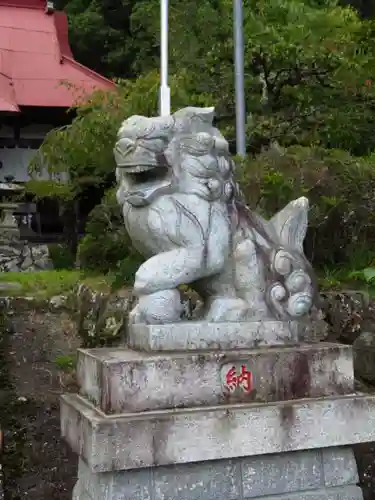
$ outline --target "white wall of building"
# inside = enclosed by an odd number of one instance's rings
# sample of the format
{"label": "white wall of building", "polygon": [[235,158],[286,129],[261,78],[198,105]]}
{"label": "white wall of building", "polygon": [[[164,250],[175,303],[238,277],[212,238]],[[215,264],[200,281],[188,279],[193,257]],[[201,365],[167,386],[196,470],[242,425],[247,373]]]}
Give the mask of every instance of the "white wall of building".
{"label": "white wall of building", "polygon": [[[0,181],[5,182],[8,176],[13,176],[12,182],[27,182],[30,178],[28,171],[30,163],[37,152],[37,150],[18,148],[8,148],[0,148],[0,160],[1,164],[0,173]],[[43,177],[45,177],[45,173]]]}
{"label": "white wall of building", "polygon": [[[12,182],[26,182],[30,179],[29,170],[29,166],[34,157],[38,153],[38,149],[34,149],[30,147],[0,147],[0,182],[5,182],[8,176],[13,176]],[[53,129],[51,125],[31,125],[20,130],[20,139],[30,139],[43,140],[48,132]],[[0,127],[0,139],[10,139],[14,137],[14,131],[9,127]],[[50,177],[46,169],[42,174],[36,178],[46,180]]]}

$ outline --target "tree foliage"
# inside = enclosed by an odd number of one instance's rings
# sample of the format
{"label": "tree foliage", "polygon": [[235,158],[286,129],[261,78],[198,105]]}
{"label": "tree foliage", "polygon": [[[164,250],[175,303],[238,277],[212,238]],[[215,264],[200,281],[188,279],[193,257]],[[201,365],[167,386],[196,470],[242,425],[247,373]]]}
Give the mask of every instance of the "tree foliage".
{"label": "tree foliage", "polygon": [[[372,83],[373,54],[365,39],[366,26],[351,7],[341,7],[330,1],[323,2],[296,0],[244,0],[244,15],[246,91],[246,103],[248,114],[248,135],[250,150],[255,152],[275,139],[285,144],[300,143],[309,144],[316,143],[331,147],[344,147],[360,154],[373,148],[374,144],[367,122],[372,119],[373,94]],[[207,92],[213,96],[218,112],[231,125],[233,136],[234,92],[232,26],[232,1],[203,0],[196,9],[190,0],[171,8],[170,23],[171,69],[174,73],[183,70],[199,76],[194,83],[194,93]],[[148,33],[156,46],[159,38],[158,0],[141,0],[136,5],[132,13],[133,26]],[[142,71],[153,64],[153,58],[139,40],[139,53],[143,55],[136,63]],[[354,122],[356,126],[355,137],[352,128]]]}
{"label": "tree foliage", "polygon": [[249,204],[267,218],[272,216],[292,199],[302,196],[308,197],[310,203],[309,226],[305,246],[306,254],[316,268],[338,265],[351,269],[365,267],[375,258],[375,200],[373,194],[375,187],[375,174],[374,163],[371,158],[358,158],[339,150],[293,146],[281,151],[273,149],[263,152],[254,159],[248,159],[240,163],[238,171],[241,187]]}
{"label": "tree foliage", "polygon": [[[116,91],[106,92],[98,91],[79,103],[76,109],[77,115],[70,125],[51,131],[47,136],[38,154],[31,165],[30,172],[32,176],[41,172],[46,166],[51,178],[47,181],[39,181],[33,180],[28,183],[28,189],[38,197],[51,196],[64,200],[73,200],[81,197],[89,189],[105,190],[113,184],[115,176],[115,165],[113,150],[118,130],[122,121],[133,114],[152,115],[157,114],[157,101],[159,80],[157,72],[150,72],[134,81],[124,80],[120,82]],[[172,100],[176,108],[188,105],[190,96],[185,89],[188,84],[188,78],[182,73],[173,77],[171,84]],[[58,179],[65,175],[66,182],[62,183]],[[205,102],[201,95],[201,105],[207,104],[209,99]]]}
{"label": "tree foliage", "polygon": [[[356,10],[348,5],[341,5],[333,0],[244,0],[244,21],[247,123],[249,152],[257,152],[275,140],[286,145],[297,143],[347,149],[358,155],[372,151],[375,146],[372,132],[374,103],[373,78],[375,39],[371,22],[361,20]],[[230,139],[234,139],[234,109],[233,27],[232,0],[187,0],[170,2],[169,14],[170,70],[171,75],[184,75],[184,84],[191,103],[198,105],[209,100],[215,104],[221,128]],[[160,0],[60,0],[59,7],[65,8],[69,18],[72,45],[76,55],[81,62],[109,76],[130,77],[155,71],[159,63],[160,31]]]}
{"label": "tree foliage", "polygon": [[124,77],[135,76],[132,71],[133,49],[132,36],[130,32],[130,15],[135,4],[136,0],[57,0],[56,8],[65,10],[68,15],[70,34],[70,41],[75,55],[81,63],[109,77]]}
{"label": "tree foliage", "polygon": [[[335,181],[344,193],[346,208],[338,220],[342,222],[358,200],[366,182],[374,180],[369,173],[375,152],[375,86],[375,22],[371,18],[372,9],[352,0],[243,0],[244,11],[246,127],[248,151],[254,165],[274,142],[291,151],[297,145],[302,148],[298,155],[284,156],[294,165],[298,164],[303,176],[318,165],[323,173],[323,163],[331,164],[329,190],[323,195],[322,202],[343,207],[335,192]],[[71,207],[74,202],[97,192],[100,196],[113,185],[115,166],[112,150],[121,121],[133,114],[153,115],[157,113],[159,49],[160,45],[160,0],[61,0],[57,6],[65,9],[68,15],[73,50],[78,60],[110,77],[121,78],[116,92],[106,93],[98,92],[76,106],[77,116],[71,125],[50,133],[32,167],[34,173],[47,164],[52,178],[47,182],[31,181],[28,188],[38,196],[55,196]],[[235,136],[234,61],[232,0],[187,0],[180,2],[172,0],[169,7],[170,79],[173,107],[215,105],[219,127],[232,144]],[[289,199],[302,189],[296,180],[284,183],[288,162],[279,160],[280,177],[265,168],[263,182],[268,179]],[[68,174],[68,182],[63,185],[53,178],[64,173]],[[325,217],[325,212],[319,204],[319,217]],[[358,160],[359,170],[355,171],[356,157],[367,157]],[[361,185],[359,191],[345,182]],[[314,197],[317,190],[311,188],[309,195]],[[322,237],[329,238],[331,226]],[[251,165],[247,164],[247,172],[253,172]],[[341,177],[340,168],[349,175]],[[345,233],[345,251],[349,236]],[[365,237],[370,238],[370,228]]]}

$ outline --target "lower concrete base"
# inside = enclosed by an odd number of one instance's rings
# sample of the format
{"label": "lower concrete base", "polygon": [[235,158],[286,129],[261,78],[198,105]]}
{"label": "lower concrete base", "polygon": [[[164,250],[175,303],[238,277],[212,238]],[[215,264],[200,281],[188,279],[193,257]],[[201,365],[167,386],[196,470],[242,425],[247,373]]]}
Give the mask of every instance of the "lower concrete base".
{"label": "lower concrete base", "polygon": [[371,395],[357,395],[289,401],[269,404],[250,404],[222,405],[214,407],[170,410],[138,413],[131,413],[108,416],[77,395],[63,395],[61,402],[61,420],[62,434],[72,448],[88,465],[93,473],[101,473],[175,464],[183,464],[240,457],[259,456],[305,450],[348,446],[375,440],[375,397]]}
{"label": "lower concrete base", "polygon": [[321,449],[221,460],[111,472],[93,473],[81,458],[79,466],[79,479],[74,491],[73,500],[243,500],[247,499],[260,500],[363,500],[361,489],[357,486],[358,478],[355,459],[351,447],[338,447]]}

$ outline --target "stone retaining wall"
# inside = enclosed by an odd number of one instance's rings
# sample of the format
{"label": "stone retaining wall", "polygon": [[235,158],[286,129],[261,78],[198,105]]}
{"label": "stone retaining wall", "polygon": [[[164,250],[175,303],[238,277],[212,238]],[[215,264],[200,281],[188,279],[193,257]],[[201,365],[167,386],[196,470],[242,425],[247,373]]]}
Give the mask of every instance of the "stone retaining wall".
{"label": "stone retaining wall", "polygon": [[21,241],[18,232],[3,231],[3,232],[0,236],[0,271],[4,272],[33,271],[51,269],[53,268],[49,255],[48,247],[44,245],[33,244],[27,241]]}
{"label": "stone retaining wall", "polygon": [[74,490],[73,500],[112,500],[116,499],[159,500],[198,500],[202,498],[216,500],[272,500],[359,500],[363,499],[361,489],[357,486],[358,480],[356,463],[352,449],[348,447],[340,447],[250,457],[168,466],[125,471],[93,474],[82,459],[79,465],[79,482]]}

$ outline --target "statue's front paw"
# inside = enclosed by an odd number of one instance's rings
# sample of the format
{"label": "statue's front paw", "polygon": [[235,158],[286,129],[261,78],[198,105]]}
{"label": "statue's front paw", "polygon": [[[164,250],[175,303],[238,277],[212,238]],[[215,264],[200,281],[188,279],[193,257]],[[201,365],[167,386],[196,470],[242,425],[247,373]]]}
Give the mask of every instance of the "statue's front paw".
{"label": "statue's front paw", "polygon": [[156,291],[155,283],[153,283],[153,278],[146,266],[142,265],[137,271],[135,276],[134,289],[134,293],[139,296],[146,295],[150,294]]}
{"label": "statue's front paw", "polygon": [[285,282],[285,285],[290,295],[288,300],[287,311],[290,316],[294,318],[298,318],[309,313],[313,305],[313,299],[314,295],[311,278],[307,273],[302,270],[296,270],[289,275]]}
{"label": "statue's front paw", "polygon": [[302,270],[295,270],[285,279],[285,283],[277,282],[272,285],[268,292],[268,297],[270,302],[280,318],[289,319],[287,318],[297,319],[309,313],[313,305],[314,293],[310,277],[307,273]]}
{"label": "statue's front paw", "polygon": [[313,298],[312,293],[306,292],[304,293],[297,293],[289,297],[287,307],[287,312],[291,317],[296,319],[308,314],[313,306]]}
{"label": "statue's front paw", "polygon": [[128,319],[128,324],[131,325],[135,324],[142,323],[142,312],[140,307],[138,303],[134,308],[130,311]]}
{"label": "statue's front paw", "polygon": [[180,321],[183,310],[183,306],[180,299],[180,294],[178,290],[167,290],[144,296],[141,296],[132,316],[129,317],[129,324],[133,323],[160,324],[171,323]]}

